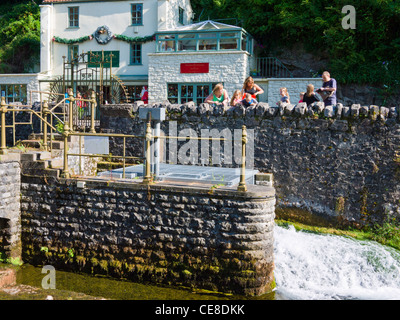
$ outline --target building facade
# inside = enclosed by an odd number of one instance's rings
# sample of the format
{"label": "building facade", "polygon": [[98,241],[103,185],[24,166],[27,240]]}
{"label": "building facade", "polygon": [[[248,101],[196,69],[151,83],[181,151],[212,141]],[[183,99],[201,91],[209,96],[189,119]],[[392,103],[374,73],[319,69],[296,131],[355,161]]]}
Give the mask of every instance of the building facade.
{"label": "building facade", "polygon": [[[74,86],[74,93],[94,90],[101,93],[102,103],[116,103],[116,96],[123,93],[125,97],[117,102],[140,100],[144,87],[148,88],[148,104],[166,101],[179,104],[192,101],[199,105],[210,94],[215,84],[222,83],[230,96],[237,89],[241,89],[245,80],[259,66],[253,50],[254,42],[251,36],[242,28],[209,20],[193,23],[193,12],[189,0],[44,0],[41,6],[41,46],[40,73],[30,75],[7,75],[0,77],[1,92],[8,102],[34,103],[40,99],[36,91],[50,91],[63,95],[68,87]],[[321,79],[285,79],[258,77],[255,82],[264,89],[264,93],[258,97],[259,101],[268,102],[273,105],[279,100],[279,87],[288,87],[291,96],[295,98],[290,102],[295,103],[299,93],[306,90],[307,83],[322,84]]]}

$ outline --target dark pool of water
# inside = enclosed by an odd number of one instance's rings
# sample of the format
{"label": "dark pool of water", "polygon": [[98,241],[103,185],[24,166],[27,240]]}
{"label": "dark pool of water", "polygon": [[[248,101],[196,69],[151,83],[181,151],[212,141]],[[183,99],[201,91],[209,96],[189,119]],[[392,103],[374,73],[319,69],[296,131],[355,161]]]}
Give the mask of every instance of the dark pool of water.
{"label": "dark pool of water", "polygon": [[[109,278],[56,270],[56,290],[64,290],[82,293],[95,297],[102,297],[106,299],[131,300],[278,300],[283,299],[275,292],[256,297],[248,297],[236,295],[228,295],[208,292],[199,290],[195,291],[189,289],[166,286],[159,286],[148,284],[144,284]],[[19,267],[17,273],[17,284],[27,285],[39,288],[42,288],[42,281],[46,274],[42,273],[42,268],[26,264]]]}

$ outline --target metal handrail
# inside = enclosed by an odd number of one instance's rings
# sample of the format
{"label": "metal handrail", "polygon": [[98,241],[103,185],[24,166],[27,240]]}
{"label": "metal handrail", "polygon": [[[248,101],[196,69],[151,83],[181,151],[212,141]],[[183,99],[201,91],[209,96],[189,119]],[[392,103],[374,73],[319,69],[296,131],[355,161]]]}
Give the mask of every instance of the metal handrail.
{"label": "metal handrail", "polygon": [[[76,101],[83,101],[90,102],[93,111],[96,106],[95,92],[92,92],[92,99],[84,99],[76,98],[71,95],[68,98],[69,102],[68,115],[68,121],[64,121],[64,132],[61,133],[64,139],[64,151],[62,177],[67,178],[71,178],[68,165],[68,156],[75,156],[104,157],[104,154],[86,154],[81,152],[77,153],[69,153],[68,138],[71,136],[80,136],[118,137],[123,138],[123,156],[112,156],[115,158],[119,158],[123,159],[123,178],[125,178],[126,159],[145,159],[145,172],[142,184],[150,184],[154,183],[150,168],[151,150],[150,152],[151,141],[155,139],[172,139],[176,138],[181,139],[207,140],[214,141],[240,141],[242,145],[242,159],[240,177],[240,181],[237,190],[240,192],[246,192],[247,188],[245,180],[246,154],[247,134],[246,126],[242,125],[242,136],[240,140],[210,137],[196,137],[188,136],[184,137],[166,136],[157,136],[152,134],[151,122],[150,118],[147,122],[145,136],[110,133],[96,133],[94,125],[94,113],[92,111],[91,126],[89,133],[73,131],[73,103]],[[54,116],[53,112],[54,108],[50,109],[46,100],[44,103],[40,112],[31,109],[14,109],[5,103],[5,97],[1,97],[0,116],[0,156],[8,153],[6,145],[6,124],[5,117],[7,112],[25,111],[30,113],[38,117],[43,125],[43,144],[46,151],[48,147],[47,139],[48,135],[48,127],[52,131],[58,131],[53,125],[52,118],[48,122],[48,116]],[[144,139],[146,150],[144,157],[134,157],[126,155],[126,138],[140,138]],[[50,134],[50,141],[52,142],[52,133]],[[50,142],[50,152],[52,149],[52,144]]]}
{"label": "metal handrail", "polygon": [[293,74],[292,73],[278,58],[274,57],[258,57],[256,61],[257,65],[256,69],[257,71],[257,76],[258,76],[265,78],[293,78]]}

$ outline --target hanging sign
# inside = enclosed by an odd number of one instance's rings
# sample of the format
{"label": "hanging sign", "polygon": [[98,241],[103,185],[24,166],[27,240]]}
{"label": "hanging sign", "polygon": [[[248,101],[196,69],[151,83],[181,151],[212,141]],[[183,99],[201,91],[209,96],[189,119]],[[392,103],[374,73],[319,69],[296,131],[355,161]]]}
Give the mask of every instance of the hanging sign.
{"label": "hanging sign", "polygon": [[181,63],[180,66],[180,72],[183,73],[209,73],[209,63]]}

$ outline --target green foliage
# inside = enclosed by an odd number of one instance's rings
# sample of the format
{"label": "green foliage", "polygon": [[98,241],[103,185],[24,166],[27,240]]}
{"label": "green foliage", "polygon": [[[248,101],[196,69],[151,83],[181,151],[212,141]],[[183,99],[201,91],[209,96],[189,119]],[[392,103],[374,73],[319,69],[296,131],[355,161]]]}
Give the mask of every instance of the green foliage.
{"label": "green foliage", "polygon": [[278,50],[284,49],[298,43],[302,43],[307,51],[311,52],[317,57],[329,58],[329,69],[336,79],[342,83],[355,83],[384,84],[389,87],[398,86],[400,77],[400,57],[398,53],[400,48],[400,2],[391,0],[355,0],[350,3],[356,10],[356,30],[342,28],[342,19],[346,16],[341,12],[344,5],[350,4],[342,0],[202,0],[191,0],[195,13],[195,19],[223,19],[227,17],[236,18],[240,25],[255,37],[261,48],[261,54],[272,54]]}
{"label": "green foliage", "polygon": [[19,73],[31,71],[33,67],[39,63],[40,47],[40,10],[38,5],[33,2],[21,3],[11,5],[2,5],[0,8],[1,19],[0,17],[0,42],[2,45],[0,48],[0,73]]}

